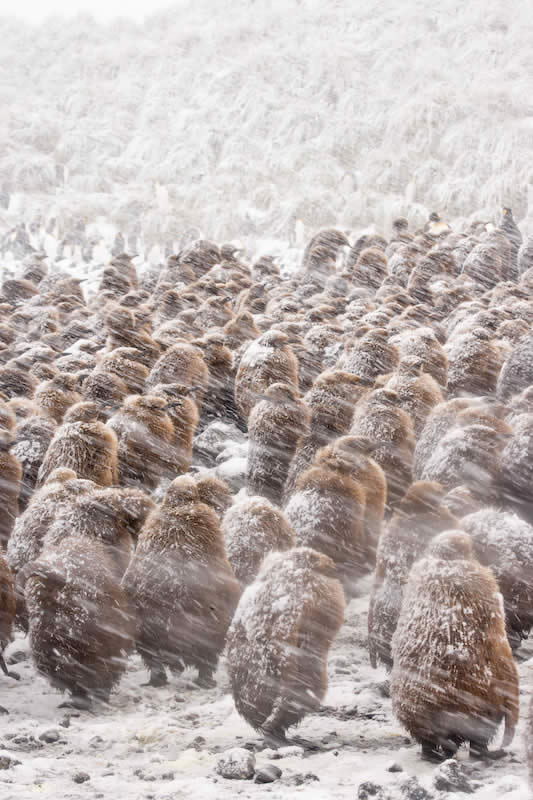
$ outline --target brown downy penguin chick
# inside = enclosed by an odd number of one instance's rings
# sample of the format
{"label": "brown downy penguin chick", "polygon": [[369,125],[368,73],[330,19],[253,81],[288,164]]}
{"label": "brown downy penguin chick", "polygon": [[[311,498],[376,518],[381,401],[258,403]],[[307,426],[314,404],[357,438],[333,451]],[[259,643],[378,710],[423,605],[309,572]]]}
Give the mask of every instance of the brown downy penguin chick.
{"label": "brown downy penguin chick", "polygon": [[11,537],[8,544],[7,553],[9,566],[14,574],[19,573],[27,563],[37,558],[42,548],[43,539],[60,511],[65,504],[71,504],[80,496],[97,488],[95,484],[91,481],[79,479],[72,469],[60,467],[52,472],[42,487],[36,491],[24,513],[18,517]]}
{"label": "brown downy penguin chick", "polygon": [[139,329],[140,325],[135,312],[122,306],[110,303],[105,315],[104,323],[107,334],[107,350],[111,352],[120,347],[135,348],[139,350],[139,360],[150,369],[160,355],[160,349],[156,342],[144,331]]}
{"label": "brown downy penguin chick", "polygon": [[478,501],[500,505],[502,493],[501,456],[505,443],[509,438],[508,434],[503,434],[483,425],[476,424],[465,427],[455,426],[442,438],[426,462],[421,476],[422,480],[437,481],[448,489],[463,485],[470,489]]}
{"label": "brown downy penguin chick", "polygon": [[222,524],[222,528],[228,559],[236,576],[242,587],[246,587],[256,578],[264,558],[272,552],[290,550],[296,543],[294,533],[281,510],[262,497],[249,497],[236,503],[226,511]]}
{"label": "brown downy penguin chick", "polygon": [[132,648],[134,639],[134,621],[126,595],[121,587],[110,557],[102,541],[73,536],[62,541],[60,547],[50,547],[26,567],[25,599],[28,611],[31,652],[37,670],[46,677],[55,688],[71,692],[74,704],[88,705],[93,697],[108,701],[110,693],[125,671],[127,657]]}
{"label": "brown downy penguin chick", "polygon": [[476,513],[480,508],[480,504],[468,487],[462,486],[458,486],[448,492],[442,499],[442,506],[446,508],[459,520],[469,514]]}
{"label": "brown downy penguin chick", "polygon": [[351,274],[351,278],[355,286],[362,287],[374,291],[380,288],[381,284],[388,274],[387,259],[384,252],[378,248],[369,247],[363,250],[360,254],[354,266]]}
{"label": "brown downy penguin chick", "polygon": [[413,330],[408,330],[391,338],[389,342],[397,348],[401,359],[411,355],[422,360],[423,372],[431,375],[441,388],[447,387],[448,360],[444,349],[430,327],[420,327]]}
{"label": "brown downy penguin chick", "polygon": [[27,369],[23,369],[18,367],[5,365],[0,367],[0,391],[8,399],[15,397],[23,397],[32,398],[34,394],[36,383]]}
{"label": "brown downy penguin chick", "polygon": [[15,434],[15,416],[3,401],[0,405],[0,529],[0,552],[5,550],[19,512],[19,498],[22,475],[22,467],[15,455],[9,451],[13,443]]}
{"label": "brown downy penguin chick", "polygon": [[342,436],[320,451],[313,462],[314,466],[328,467],[331,463],[335,469],[339,461],[343,462],[349,470],[351,478],[357,481],[364,492],[365,499],[364,508],[364,527],[369,567],[373,569],[376,557],[376,549],[380,538],[382,522],[384,514],[387,492],[386,478],[382,469],[372,457],[377,444],[366,436]]}
{"label": "brown downy penguin chick", "polygon": [[399,361],[399,354],[397,349],[387,341],[388,337],[386,329],[382,328],[373,328],[361,338],[354,341],[348,348],[341,360],[340,367],[345,371],[359,376],[361,383],[369,387],[373,386],[375,380],[381,375],[386,375],[394,371]]}
{"label": "brown downy penguin chick", "polygon": [[52,472],[60,466],[74,470],[79,478],[90,480],[102,487],[112,486],[118,482],[117,438],[114,432],[99,421],[92,422],[75,422],[63,424],[57,429],[47,451],[38,473],[37,487],[42,486]]}
{"label": "brown downy penguin chick", "polygon": [[3,655],[5,649],[12,639],[12,631],[16,610],[16,598],[13,577],[9,569],[7,561],[4,555],[0,552],[0,668],[4,675],[9,676],[9,672],[6,665]]}
{"label": "brown downy penguin chick", "polygon": [[2,295],[13,307],[23,303],[38,294],[39,290],[35,284],[29,280],[19,279],[5,279],[2,284]]}
{"label": "brown downy penguin chick", "polygon": [[200,474],[195,479],[199,502],[206,504],[215,511],[221,521],[232,504],[232,493],[230,488],[226,482],[212,475],[204,475]]}
{"label": "brown downy penguin chick", "polygon": [[255,405],[248,419],[248,428],[249,436],[247,470],[246,477],[248,494],[261,495],[277,505],[281,504],[290,464],[295,452],[298,440],[309,433],[310,412],[305,403],[299,399],[298,391],[292,384],[274,383],[264,392],[264,399]]}
{"label": "brown downy penguin chick", "polygon": [[300,547],[287,552],[273,553],[266,558],[256,579],[243,593],[228,635],[227,662],[234,701],[238,712],[255,729],[263,734],[268,742],[276,746],[286,743],[287,728],[300,722],[306,714],[317,711],[327,689],[327,660],[328,652],[342,624],[344,616],[344,595],[332,561],[324,555],[306,547]]}
{"label": "brown downy penguin chick", "polygon": [[121,253],[113,258],[110,263],[110,266],[113,267],[127,279],[134,290],[139,289],[139,282],[136,268],[132,261],[132,258],[126,253]]}
{"label": "brown downy penguin chick", "polygon": [[149,515],[156,507],[156,505],[149,495],[140,489],[116,487],[112,490],[113,494],[113,500],[118,506],[123,517],[124,522],[133,542],[136,543],[140,532],[146,521]]}
{"label": "brown downy penguin chick", "polygon": [[101,292],[110,292],[116,301],[120,300],[122,296],[129,293],[133,287],[127,277],[119,272],[114,266],[109,266],[103,269],[102,277],[95,300],[98,303],[98,298]]}
{"label": "brown downy penguin chick", "polygon": [[342,232],[335,229],[326,229],[317,233],[310,241],[304,251],[301,270],[303,278],[321,288],[324,286],[329,276],[335,274],[337,256],[341,248],[350,246],[349,240]]}
{"label": "brown downy penguin chick", "polygon": [[99,489],[99,488],[75,498],[72,503],[64,504],[55,516],[54,520],[45,535],[42,544],[42,549],[45,553],[49,548],[60,549],[65,540],[75,537],[88,541],[98,540],[104,544],[106,552],[110,558],[110,563],[116,574],[117,578],[121,579],[130,561],[133,550],[133,540],[130,534],[128,523],[122,504],[123,497],[113,489]]}
{"label": "brown downy penguin chick", "polygon": [[199,279],[215,265],[221,261],[221,256],[219,248],[217,245],[207,240],[200,239],[185,247],[181,252],[179,256],[180,265],[188,266],[192,269],[195,279]]}
{"label": "brown downy penguin chick", "polygon": [[482,328],[476,327],[469,332],[451,339],[444,348],[448,357],[448,376],[447,389],[450,396],[465,395],[492,395],[496,390],[499,375],[503,360],[500,350],[493,344],[489,332]]}
{"label": "brown downy penguin chick", "polygon": [[400,405],[398,395],[389,389],[376,389],[356,407],[350,431],[352,435],[367,437],[377,445],[371,456],[384,471],[387,482],[387,507],[390,508],[402,498],[412,481],[413,458],[416,439],[415,438],[413,422],[410,416]]}
{"label": "brown downy penguin chick", "polygon": [[423,360],[415,356],[406,356],[400,362],[396,371],[386,383],[385,388],[396,392],[399,399],[399,404],[411,417],[414,426],[415,436],[419,436],[433,407],[444,401],[438,384],[430,375],[423,373]]}
{"label": "brown downy penguin chick", "polygon": [[511,648],[516,651],[523,639],[527,639],[533,623],[533,527],[522,520],[515,514],[487,509],[463,517],[460,525],[472,538],[474,553],[481,564],[491,569],[497,580],[504,602],[507,636]]}
{"label": "brown downy penguin chick", "polygon": [[65,414],[63,420],[63,424],[67,424],[77,422],[84,422],[89,423],[97,421],[105,421],[105,418],[102,417],[100,413],[100,407],[97,403],[82,400],[82,401],[76,403],[69,408]]}
{"label": "brown downy penguin chick", "polygon": [[203,397],[202,408],[199,424],[199,432],[217,419],[226,418],[238,422],[242,428],[242,421],[234,400],[234,391],[235,375],[231,351],[224,345],[224,336],[219,333],[207,333],[203,338],[192,342],[201,351],[208,370],[208,383]]}
{"label": "brown downy penguin chick", "polygon": [[118,468],[120,485],[128,487],[140,486],[149,489],[155,489],[161,478],[173,476],[175,467],[176,457],[174,450],[174,428],[170,417],[166,412],[167,398],[152,394],[128,396],[122,407],[108,422],[106,426],[109,433],[114,432],[118,441]]}
{"label": "brown downy penguin chick", "polygon": [[105,354],[95,372],[111,373],[118,376],[126,385],[129,394],[137,394],[142,392],[149,374],[148,368],[138,360],[138,356],[137,351],[133,348],[122,348],[116,349],[110,353]]}
{"label": "brown downy penguin chick", "polygon": [[393,235],[390,242],[411,242],[414,238],[413,234],[408,231],[409,222],[405,217],[399,217],[394,220],[392,224],[393,230]]}
{"label": "brown downy penguin chick", "polygon": [[285,501],[289,498],[301,473],[310,466],[319,449],[326,446],[339,436],[348,433],[352,420],[355,405],[369,390],[361,384],[358,376],[339,370],[324,371],[316,380],[304,399],[311,412],[311,417],[308,433],[299,439],[296,451],[291,463],[284,491]]}
{"label": "brown downy penguin chick", "polygon": [[354,586],[358,579],[368,572],[368,546],[365,528],[365,489],[351,474],[351,464],[342,454],[330,453],[329,447],[318,452],[312,465],[298,478],[295,489],[284,510],[287,520],[294,531],[298,546],[310,547],[328,556],[335,564],[348,599],[354,595]]}
{"label": "brown downy penguin chick", "polygon": [[147,382],[147,386],[151,391],[157,384],[178,383],[193,389],[192,396],[197,405],[199,413],[201,413],[203,400],[209,381],[209,372],[201,350],[183,339],[170,347],[158,360],[152,369]]}
{"label": "brown downy penguin chick", "polygon": [[409,732],[422,746],[423,757],[436,761],[453,756],[462,742],[469,742],[472,757],[488,757],[488,744],[496,734],[501,721],[505,721],[504,748],[512,741],[519,714],[518,675],[506,636],[504,615],[498,585],[491,571],[478,563],[473,556],[470,536],[460,531],[448,531],[434,538],[425,557],[413,566],[405,591],[399,620],[392,644],[393,667],[391,681],[392,711]]}
{"label": "brown downy penguin chick", "polygon": [[224,642],[227,630],[239,598],[239,587],[226,556],[222,534],[216,513],[199,500],[194,480],[182,475],[171,483],[161,504],[148,519],[139,536],[136,551],[123,580],[123,585],[137,612],[137,649],[150,672],[150,685],[161,686],[166,682],[165,666],[178,673],[186,666],[198,667],[199,684],[210,686]]}
{"label": "brown downy penguin chick", "polygon": [[19,503],[19,512],[23,512],[27,506],[34,491],[37,482],[39,470],[44,459],[49,446],[57,430],[57,423],[47,416],[35,415],[23,420],[16,427],[14,442],[10,449],[11,454],[19,461],[22,470],[20,486]]}
{"label": "brown downy penguin chick", "polygon": [[225,343],[228,348],[233,351],[237,350],[246,343],[259,337],[261,333],[254,322],[253,316],[247,311],[243,310],[225,324],[224,329]]}
{"label": "brown downy penguin chick", "polygon": [[524,413],[513,420],[513,434],[507,441],[501,454],[501,482],[502,496],[506,507],[513,509],[524,519],[533,525],[533,501],[531,490],[533,479],[533,414]]}
{"label": "brown downy penguin chick", "polygon": [[289,343],[289,339],[286,334],[273,330],[263,334],[255,341],[250,344],[242,355],[235,381],[235,402],[246,421],[255,404],[262,399],[267,388],[274,383],[284,383],[291,384],[298,390],[298,361]]}
{"label": "brown downy penguin chick", "polygon": [[215,295],[207,298],[198,309],[195,321],[195,323],[205,334],[209,329],[214,327],[221,328],[232,318],[231,307],[231,297]]}
{"label": "brown downy penguin chick", "polygon": [[108,419],[117,408],[121,406],[128,394],[128,390],[124,381],[117,375],[110,372],[99,371],[96,368],[88,377],[84,379],[81,389],[83,400],[97,404],[99,408],[99,412],[102,418]]}
{"label": "brown downy penguin chick", "polygon": [[533,385],[533,333],[529,333],[520,340],[506,358],[498,378],[497,391],[499,399],[504,402],[523,391],[529,386]]}
{"label": "brown downy penguin chick", "polygon": [[28,419],[33,416],[39,415],[40,410],[32,399],[21,397],[14,397],[7,402],[8,407],[13,411],[16,420],[17,426]]}
{"label": "brown downy penguin chick", "polygon": [[441,504],[445,489],[438,483],[420,481],[413,483],[398,505],[392,518],[382,533],[377,550],[376,569],[368,613],[368,638],[370,662],[375,669],[380,661],[390,670],[392,666],[391,643],[400,613],[403,593],[412,566],[424,553],[431,540],[438,534],[457,527],[457,519]]}
{"label": "brown downy penguin chick", "polygon": [[80,401],[82,396],[76,391],[76,380],[74,376],[66,373],[60,373],[50,380],[43,383],[38,386],[35,392],[34,401],[43,412],[58,423],[62,421],[65,413],[70,406]]}
{"label": "brown downy penguin chick", "polygon": [[522,243],[522,235],[513,217],[512,210],[508,207],[502,208],[502,216],[500,226],[498,230],[504,234],[510,245],[510,265],[509,274],[505,277],[509,280],[518,281],[518,256]]}
{"label": "brown downy penguin chick", "polygon": [[52,364],[41,362],[37,362],[30,367],[30,374],[33,380],[37,383],[39,383],[50,380],[58,374],[57,368]]}
{"label": "brown downy penguin chick", "polygon": [[197,429],[199,417],[197,405],[192,397],[192,388],[179,384],[159,384],[153,390],[154,394],[163,397],[167,400],[166,411],[172,422],[174,430],[173,445],[173,460],[175,475],[187,473],[192,463],[193,441]]}
{"label": "brown downy penguin chick", "polygon": [[459,413],[469,407],[469,400],[465,398],[456,398],[446,402],[440,403],[434,407],[428,416],[424,427],[417,440],[415,451],[414,473],[415,479],[420,479],[428,460],[435,450],[439,442],[450,429],[455,426]]}
{"label": "brown downy penguin chick", "polygon": [[378,234],[362,234],[356,241],[349,252],[346,265],[348,270],[351,270],[356,264],[362,252],[366,249],[379,249],[385,252],[387,245],[386,240]]}

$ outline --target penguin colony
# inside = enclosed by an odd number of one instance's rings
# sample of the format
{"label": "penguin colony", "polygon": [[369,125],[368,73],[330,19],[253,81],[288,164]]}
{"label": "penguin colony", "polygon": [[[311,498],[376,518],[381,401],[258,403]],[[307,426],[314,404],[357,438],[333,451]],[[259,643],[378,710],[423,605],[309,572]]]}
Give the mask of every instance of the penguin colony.
{"label": "penguin colony", "polygon": [[[533,625],[533,241],[523,241],[508,208],[498,228],[479,222],[458,233],[432,214],[423,230],[411,232],[406,219],[397,219],[390,241],[374,233],[352,241],[335,229],[321,231],[308,243],[299,272],[283,280],[272,257],[248,265],[233,247],[198,239],[154,274],[139,275],[129,255],[115,253],[94,296],[85,298],[80,282],[32,255],[18,276],[4,281],[0,294],[0,669],[12,680],[1,655],[17,627],[28,632],[33,660],[39,672],[81,708],[97,699],[109,702],[134,650],[142,657],[152,686],[161,686],[186,667],[196,668],[198,685],[212,687],[221,654],[225,659],[237,711],[272,744],[284,743],[287,730],[319,707],[327,689],[327,655],[362,576],[374,575],[368,620],[368,659],[389,669],[393,711],[428,759],[443,760],[467,743],[474,758],[495,757],[500,752],[487,748],[504,722],[503,747],[512,740],[518,717],[518,676],[513,657]],[[247,436],[247,468],[236,483],[220,479],[208,437],[223,422]]]}

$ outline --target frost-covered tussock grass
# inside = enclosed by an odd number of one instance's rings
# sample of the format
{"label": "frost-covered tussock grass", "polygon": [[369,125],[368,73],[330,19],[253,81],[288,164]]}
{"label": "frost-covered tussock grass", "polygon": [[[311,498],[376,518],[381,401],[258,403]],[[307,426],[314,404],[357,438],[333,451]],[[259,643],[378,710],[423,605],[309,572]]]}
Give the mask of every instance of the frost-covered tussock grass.
{"label": "frost-covered tussock grass", "polygon": [[519,221],[528,215],[532,179],[528,161],[533,143],[533,107],[529,98],[533,56],[530,45],[533,25],[527,0],[479,0],[461,7],[453,0],[377,1],[355,4],[346,0],[275,0],[267,4],[236,0],[230,8],[207,0],[183,1],[140,26],[125,20],[102,26],[87,16],[69,20],[55,18],[35,27],[4,19],[1,56],[0,184],[5,223],[36,212],[50,214],[52,195],[56,216],[67,227],[74,216],[93,221],[101,214],[125,232],[138,224],[148,241],[172,240],[192,225],[215,238],[292,235],[297,218],[310,230],[334,223],[357,229],[372,222],[386,232],[394,215],[405,212],[418,223],[428,208],[439,208],[450,219],[466,216],[473,207],[490,217],[492,207],[511,205]]}

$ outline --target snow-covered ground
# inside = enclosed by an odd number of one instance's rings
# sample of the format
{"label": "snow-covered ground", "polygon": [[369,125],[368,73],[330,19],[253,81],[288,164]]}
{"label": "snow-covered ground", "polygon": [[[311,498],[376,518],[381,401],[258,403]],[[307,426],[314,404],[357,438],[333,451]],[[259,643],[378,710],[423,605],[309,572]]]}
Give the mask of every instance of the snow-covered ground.
{"label": "snow-covered ground", "polygon": [[[0,697],[9,714],[0,718],[0,768],[4,756],[21,763],[0,770],[0,797],[4,800],[27,800],[35,796],[65,800],[96,798],[130,800],[222,800],[226,798],[254,798],[324,800],[357,798],[360,785],[369,782],[382,786],[386,796],[399,800],[423,800],[453,795],[435,790],[433,783],[437,767],[421,760],[419,751],[392,716],[390,700],[384,697],[382,686],[387,673],[370,669],[365,641],[369,583],[361,584],[361,597],[353,600],[346,610],[346,620],[331,651],[329,661],[329,689],[322,714],[308,716],[299,728],[288,732],[320,745],[320,751],[283,750],[276,756],[272,750],[261,750],[261,739],[236,713],[222,659],[215,690],[196,689],[188,672],[159,690],[141,685],[148,677],[138,657],[132,659],[125,678],[112,696],[110,707],[97,706],[90,712],[57,708],[64,698],[36,673],[28,657],[14,666],[22,678],[18,681],[2,679]],[[510,800],[527,800],[523,721],[505,759],[488,764],[469,761],[466,750],[458,759],[479,800],[494,800],[503,796]],[[256,770],[273,763],[283,771],[281,777],[271,784],[259,784],[249,780],[227,780],[216,774],[216,765],[222,751],[245,746],[256,750]],[[533,646],[525,644],[520,652],[521,705],[524,716],[533,675]],[[26,641],[19,635],[6,654],[28,653]],[[407,779],[414,776],[430,796]],[[57,741],[45,742],[39,737],[47,733]],[[88,776],[82,784],[75,781]]]}
{"label": "snow-covered ground", "polygon": [[519,222],[531,216],[533,178],[529,164],[533,137],[531,91],[533,19],[529,0],[475,0],[463,5],[454,0],[368,0],[362,4],[346,0],[235,0],[230,5],[212,0],[182,0],[139,25],[127,18],[100,25],[87,14],[74,19],[55,17],[36,26],[3,18],[0,68],[0,188],[9,198],[0,202],[0,218],[6,226],[37,213],[56,217],[66,231],[77,218],[89,224],[103,217],[125,231],[141,228],[147,245],[177,238],[192,226],[215,239],[293,236],[296,220],[302,220],[308,234],[331,223],[352,229],[372,223],[388,234],[393,216],[405,212],[416,225],[434,208],[454,221],[476,209],[490,219],[501,204],[511,205]]}

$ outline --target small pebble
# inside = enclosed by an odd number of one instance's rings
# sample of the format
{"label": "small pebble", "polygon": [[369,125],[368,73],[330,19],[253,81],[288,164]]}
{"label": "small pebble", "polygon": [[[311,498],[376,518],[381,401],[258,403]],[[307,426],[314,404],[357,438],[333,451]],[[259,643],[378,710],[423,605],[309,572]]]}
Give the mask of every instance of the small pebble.
{"label": "small pebble", "polygon": [[280,778],[282,774],[282,770],[274,765],[270,764],[256,771],[254,781],[256,783],[271,783]]}
{"label": "small pebble", "polygon": [[60,739],[60,735],[58,731],[54,729],[50,729],[40,734],[39,739],[40,740],[46,743],[55,743]]}
{"label": "small pebble", "polygon": [[88,773],[80,771],[81,772],[76,772],[72,777],[73,782],[77,783],[78,784],[84,783],[90,780],[90,776]]}
{"label": "small pebble", "polygon": [[388,772],[394,773],[398,773],[403,772],[403,767],[399,764],[397,762],[393,761],[386,768]]}

